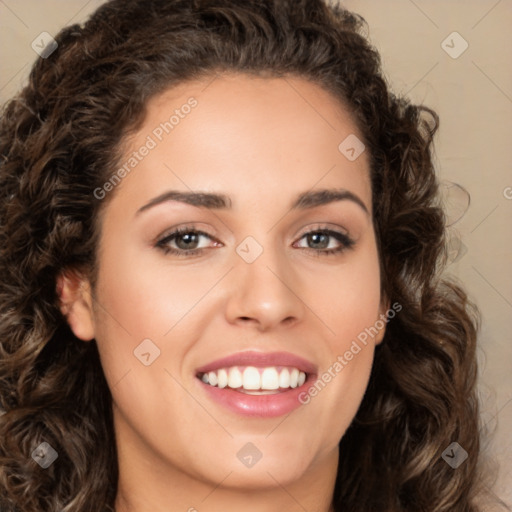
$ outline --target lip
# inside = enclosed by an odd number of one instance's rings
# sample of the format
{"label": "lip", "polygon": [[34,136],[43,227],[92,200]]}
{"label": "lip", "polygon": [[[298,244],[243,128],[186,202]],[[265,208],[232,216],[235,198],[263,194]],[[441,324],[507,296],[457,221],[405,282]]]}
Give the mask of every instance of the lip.
{"label": "lip", "polygon": [[317,374],[317,366],[303,358],[288,352],[277,352],[265,353],[254,351],[241,352],[216,360],[196,369],[196,374],[201,373],[205,373],[223,368],[234,366],[253,366],[258,367],[281,366],[295,367],[307,374]]}
{"label": "lip", "polygon": [[[245,351],[217,360],[201,367],[196,370],[196,381],[207,397],[221,406],[239,415],[263,418],[270,418],[285,415],[304,404],[298,399],[311,385],[316,380],[317,370],[316,365],[296,355],[285,352],[264,353],[253,351]],[[306,373],[306,380],[303,385],[296,388],[290,388],[275,394],[259,395],[252,395],[243,393],[227,387],[221,388],[207,384],[198,378],[199,374],[205,373],[232,366],[253,366],[257,367],[274,366],[283,366],[294,367]]]}
{"label": "lip", "polygon": [[239,415],[263,418],[271,418],[281,416],[289,413],[303,405],[299,398],[311,385],[309,377],[302,386],[271,395],[250,395],[228,388],[220,388],[212,386],[196,379],[197,384],[201,387],[209,398],[218,404]]}

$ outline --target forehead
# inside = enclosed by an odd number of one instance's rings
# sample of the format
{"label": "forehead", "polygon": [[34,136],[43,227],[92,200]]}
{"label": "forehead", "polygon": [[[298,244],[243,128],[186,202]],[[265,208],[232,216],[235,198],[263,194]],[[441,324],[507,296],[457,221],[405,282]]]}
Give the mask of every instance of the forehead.
{"label": "forehead", "polygon": [[197,190],[213,190],[217,188],[227,191],[235,186],[242,195],[255,197],[280,185],[292,193],[315,187],[344,186],[369,199],[370,187],[367,153],[363,150],[356,160],[347,158],[345,140],[352,146],[363,138],[351,116],[341,101],[315,83],[298,77],[264,78],[240,74],[230,74],[182,83],[159,94],[148,102],[144,122],[128,142],[125,160],[135,151],[145,145],[151,148],[126,180],[126,186],[130,181],[139,194],[152,187],[151,193],[170,185]]}

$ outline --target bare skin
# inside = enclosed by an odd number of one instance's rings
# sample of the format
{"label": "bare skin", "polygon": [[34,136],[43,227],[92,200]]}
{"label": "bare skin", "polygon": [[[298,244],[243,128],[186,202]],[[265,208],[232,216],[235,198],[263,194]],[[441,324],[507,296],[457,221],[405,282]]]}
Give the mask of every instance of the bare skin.
{"label": "bare skin", "polygon": [[[338,462],[338,444],[357,411],[368,383],[375,345],[382,341],[384,327],[333,377],[333,365],[364,329],[374,325],[389,306],[380,295],[379,263],[371,212],[371,189],[366,151],[352,162],[337,148],[350,133],[362,138],[353,122],[334,97],[309,81],[295,78],[275,79],[226,75],[180,85],[150,100],[143,126],[126,144],[126,160],[151,138],[157,143],[116,186],[101,218],[98,285],[93,291],[86,276],[63,275],[60,281],[62,308],[75,335],[86,342],[95,338],[112,398],[120,473],[116,512],[216,512],[231,510],[278,512],[330,512]],[[286,416],[271,418],[247,417],[229,410],[208,398],[194,370],[210,361],[245,350],[290,352],[317,364],[320,375],[331,369],[331,380],[315,397]],[[168,200],[136,212],[168,190],[213,192],[230,196],[231,209],[203,208]],[[347,198],[303,210],[290,208],[299,193],[322,189],[345,189],[359,200]],[[156,244],[177,227],[186,226],[205,232],[192,248],[202,248],[200,254],[188,255],[182,237],[165,244],[185,256],[168,253]],[[160,350],[160,355],[146,367],[133,352],[147,338]],[[248,469],[236,455],[250,441],[263,454],[258,463]],[[250,235],[263,251],[249,264],[235,250]],[[332,236],[320,241],[304,235],[324,228],[347,235],[354,243],[349,248]],[[154,132],[177,108],[182,115],[177,124],[159,140]],[[192,109],[181,109],[192,96],[198,103]],[[344,250],[327,256],[324,251],[340,247]]]}

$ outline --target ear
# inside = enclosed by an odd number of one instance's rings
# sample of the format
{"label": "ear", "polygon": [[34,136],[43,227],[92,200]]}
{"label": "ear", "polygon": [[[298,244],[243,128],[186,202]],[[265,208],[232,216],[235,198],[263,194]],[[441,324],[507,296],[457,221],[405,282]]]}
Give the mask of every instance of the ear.
{"label": "ear", "polygon": [[94,326],[94,318],[92,304],[91,286],[88,280],[77,271],[67,269],[57,276],[57,293],[60,303],[60,310],[65,317],[73,333],[80,339],[84,341],[89,341],[93,339],[95,335]]}
{"label": "ear", "polygon": [[[378,333],[374,339],[375,345],[380,344],[383,340],[385,334],[387,322],[387,313],[390,308],[390,300],[383,295],[379,309],[379,318],[376,322],[376,326],[380,329]],[[381,323],[384,324],[381,329]]]}

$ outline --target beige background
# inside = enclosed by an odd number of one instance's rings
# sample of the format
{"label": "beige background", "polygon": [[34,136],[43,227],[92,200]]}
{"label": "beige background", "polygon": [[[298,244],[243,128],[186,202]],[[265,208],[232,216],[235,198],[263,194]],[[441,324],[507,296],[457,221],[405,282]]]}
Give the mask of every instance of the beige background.
{"label": "beige background", "polygon": [[[512,0],[344,0],[343,4],[365,17],[369,25],[369,37],[381,53],[386,74],[396,93],[409,94],[414,102],[427,104],[439,113],[442,124],[436,140],[436,163],[441,178],[447,181],[446,192],[453,216],[464,209],[464,195],[449,182],[460,184],[470,195],[470,204],[465,215],[450,228],[454,242],[461,241],[460,254],[447,270],[461,279],[480,308],[483,316],[479,354],[481,379],[480,386],[483,410],[483,423],[496,432],[489,445],[490,457],[500,463],[499,478],[495,492],[508,503],[512,502],[512,187]],[[103,0],[0,0],[0,102],[4,102],[22,86],[37,55],[31,48],[32,41],[43,31],[54,35],[66,24],[83,22]],[[455,54],[463,50],[464,40],[469,47],[456,58],[449,57],[444,48]],[[462,36],[450,36],[455,31]]]}

